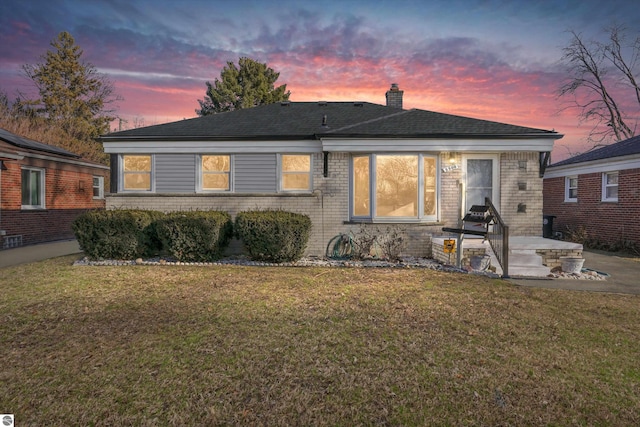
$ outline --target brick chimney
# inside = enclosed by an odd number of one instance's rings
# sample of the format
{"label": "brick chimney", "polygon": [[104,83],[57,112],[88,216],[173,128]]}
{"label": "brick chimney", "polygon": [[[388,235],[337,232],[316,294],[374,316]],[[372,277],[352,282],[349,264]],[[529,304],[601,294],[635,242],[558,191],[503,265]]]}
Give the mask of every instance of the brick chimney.
{"label": "brick chimney", "polygon": [[391,107],[402,109],[403,107],[403,95],[404,91],[399,90],[398,83],[392,83],[390,89],[386,93],[386,106]]}

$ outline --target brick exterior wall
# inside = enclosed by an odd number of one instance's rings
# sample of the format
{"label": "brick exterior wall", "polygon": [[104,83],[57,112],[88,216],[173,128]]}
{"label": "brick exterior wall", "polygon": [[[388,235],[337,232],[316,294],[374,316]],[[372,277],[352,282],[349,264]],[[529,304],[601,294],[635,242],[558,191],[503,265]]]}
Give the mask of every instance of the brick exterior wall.
{"label": "brick exterior wall", "polygon": [[[307,251],[307,255],[324,256],[327,245],[332,238],[341,233],[358,233],[361,227],[378,229],[384,231],[389,226],[402,230],[406,245],[403,255],[432,257],[432,236],[443,235],[442,226],[456,227],[461,213],[460,202],[460,183],[463,171],[456,169],[441,173],[440,186],[440,221],[435,223],[403,223],[387,224],[383,223],[365,224],[349,222],[349,153],[329,153],[329,164],[328,177],[323,177],[323,163],[322,154],[313,154],[313,175],[314,191],[310,194],[210,194],[177,195],[173,194],[112,194],[107,196],[107,209],[132,208],[163,211],[192,210],[218,210],[227,211],[234,217],[238,212],[255,209],[281,209],[309,215],[313,223],[313,228]],[[515,153],[502,155],[500,162],[503,218],[511,228],[511,235],[542,235],[542,182],[538,175],[538,153]],[[526,212],[517,213],[517,203],[527,203]],[[441,153],[441,164],[446,165],[449,159],[449,153]],[[517,181],[527,182],[527,190],[518,190]],[[232,250],[239,250],[238,242],[232,242]],[[461,159],[458,153],[455,161],[460,165]],[[526,167],[522,169],[522,160],[526,161]]]}
{"label": "brick exterior wall", "polygon": [[555,215],[553,226],[554,231],[566,232],[572,230],[583,229],[586,233],[586,237],[595,242],[614,246],[623,243],[629,243],[640,245],[640,189],[640,169],[619,170],[618,202],[601,202],[602,186],[602,173],[593,173],[578,175],[578,193],[577,202],[565,202],[565,177],[550,178],[544,179],[544,215]]}
{"label": "brick exterior wall", "polygon": [[514,152],[512,153],[502,153],[500,160],[500,173],[501,203],[498,209],[503,220],[509,226],[510,236],[542,236],[543,218],[543,181],[539,176],[539,154],[530,152]]}
{"label": "brick exterior wall", "polygon": [[[70,225],[79,214],[90,209],[100,209],[105,207],[105,199],[93,199],[93,176],[104,176],[106,184],[108,170],[60,162],[26,157],[21,161],[7,160],[3,162],[7,169],[0,172],[0,229],[7,233],[1,241],[20,236],[23,245],[75,238]],[[21,169],[22,165],[45,169],[45,209],[21,210]]]}

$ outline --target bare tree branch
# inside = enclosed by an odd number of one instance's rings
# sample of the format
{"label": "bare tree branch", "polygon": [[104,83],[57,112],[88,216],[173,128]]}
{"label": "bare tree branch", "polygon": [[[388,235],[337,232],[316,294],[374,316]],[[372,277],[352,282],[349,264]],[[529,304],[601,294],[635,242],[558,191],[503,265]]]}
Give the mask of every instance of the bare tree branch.
{"label": "bare tree branch", "polygon": [[[624,29],[619,26],[612,26],[608,31],[609,41],[605,43],[594,41],[585,41],[580,33],[569,31],[572,37],[570,42],[563,50],[562,60],[566,65],[569,78],[560,87],[558,91],[559,97],[571,97],[571,108],[578,108],[580,120],[595,125],[589,135],[589,141],[600,143],[607,140],[619,141],[634,136],[639,113],[640,108],[635,109],[636,117],[627,116],[623,110],[617,89],[622,82],[627,87],[631,87],[638,105],[640,107],[640,88],[636,77],[638,60],[640,53],[640,37],[630,46],[625,45]],[[627,59],[625,52],[631,50],[631,59]],[[629,120],[636,122],[633,126],[628,125]],[[622,103],[628,108],[628,103]]]}

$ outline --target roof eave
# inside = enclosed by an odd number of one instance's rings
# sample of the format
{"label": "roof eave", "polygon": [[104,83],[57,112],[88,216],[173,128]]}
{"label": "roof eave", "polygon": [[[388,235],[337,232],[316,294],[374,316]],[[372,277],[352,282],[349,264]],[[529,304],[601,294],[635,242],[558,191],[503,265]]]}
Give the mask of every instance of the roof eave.
{"label": "roof eave", "polygon": [[346,133],[342,134],[336,133],[325,133],[321,134],[316,134],[316,138],[322,138],[326,139],[330,138],[343,139],[430,139],[533,139],[546,138],[555,140],[560,139],[565,135],[554,133],[539,133],[517,134],[482,134],[460,133],[427,133],[405,134],[400,135],[394,134],[372,134],[360,133],[362,134]]}
{"label": "roof eave", "polygon": [[295,140],[316,139],[314,135],[304,134],[299,135],[270,135],[264,136],[260,135],[256,136],[180,136],[129,136],[115,137],[103,136],[99,138],[99,141],[104,143],[107,142],[144,141],[252,141],[259,140],[266,141],[289,140]]}

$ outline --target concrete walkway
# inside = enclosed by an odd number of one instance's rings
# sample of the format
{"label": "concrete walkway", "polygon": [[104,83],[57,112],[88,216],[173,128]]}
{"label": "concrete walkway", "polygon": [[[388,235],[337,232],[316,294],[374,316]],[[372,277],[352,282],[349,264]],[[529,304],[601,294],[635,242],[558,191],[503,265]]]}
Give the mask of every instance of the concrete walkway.
{"label": "concrete walkway", "polygon": [[609,274],[606,280],[597,281],[587,280],[561,279],[538,278],[534,279],[522,279],[518,278],[508,279],[511,282],[522,286],[585,291],[619,293],[640,295],[640,262],[621,257],[615,254],[601,251],[589,250],[583,250],[583,256],[585,259],[584,268],[587,268]]}
{"label": "concrete walkway", "polygon": [[65,240],[48,243],[45,243],[4,250],[0,250],[0,268],[40,261],[51,258],[73,254],[78,254],[82,253],[76,240]]}

